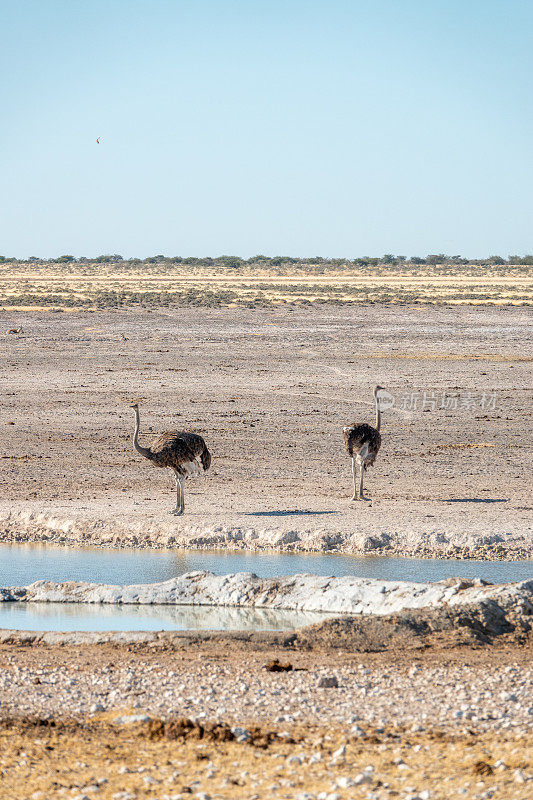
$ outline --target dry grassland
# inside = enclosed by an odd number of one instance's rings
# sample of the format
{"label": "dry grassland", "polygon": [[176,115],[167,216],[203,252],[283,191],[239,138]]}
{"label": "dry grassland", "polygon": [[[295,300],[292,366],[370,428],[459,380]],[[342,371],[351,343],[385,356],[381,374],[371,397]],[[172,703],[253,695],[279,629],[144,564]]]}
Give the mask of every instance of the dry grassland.
{"label": "dry grassland", "polygon": [[284,270],[217,269],[205,270],[165,265],[144,265],[142,270],[126,270],[123,264],[49,264],[45,266],[0,264],[0,306],[57,310],[115,308],[132,306],[277,307],[286,305],[380,303],[485,304],[528,305],[533,299],[533,279],[528,266],[428,266],[399,270],[380,267],[362,270],[343,268],[321,270],[326,274],[317,274],[316,269],[296,269],[289,273]]}
{"label": "dry grassland", "polygon": [[[533,797],[533,781],[520,782],[518,770],[526,776],[531,763],[531,751],[523,734],[443,735],[437,731],[428,733],[390,732],[347,741],[344,731],[329,728],[303,727],[280,730],[256,730],[255,743],[237,743],[195,728],[185,737],[160,734],[157,723],[118,727],[103,719],[88,718],[76,721],[5,721],[0,729],[0,791],[2,798],[42,800],[63,797],[95,797],[105,800],[122,797],[138,799],[208,797],[219,800],[234,798],[296,798],[310,792],[313,798],[322,792],[356,800],[369,797],[404,798],[427,790],[429,798],[482,797],[496,796],[506,800],[526,800]],[[368,782],[353,785],[368,766],[374,767]],[[332,760],[333,755],[345,745],[345,756]]]}

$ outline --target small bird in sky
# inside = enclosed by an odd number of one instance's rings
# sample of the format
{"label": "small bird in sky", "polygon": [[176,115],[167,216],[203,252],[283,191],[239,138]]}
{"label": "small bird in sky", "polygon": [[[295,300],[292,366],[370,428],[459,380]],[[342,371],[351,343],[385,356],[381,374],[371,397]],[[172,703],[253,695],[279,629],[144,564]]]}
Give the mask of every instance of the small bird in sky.
{"label": "small bird in sky", "polygon": [[99,136],[96,140],[96,143],[99,144],[100,142],[100,138]]}

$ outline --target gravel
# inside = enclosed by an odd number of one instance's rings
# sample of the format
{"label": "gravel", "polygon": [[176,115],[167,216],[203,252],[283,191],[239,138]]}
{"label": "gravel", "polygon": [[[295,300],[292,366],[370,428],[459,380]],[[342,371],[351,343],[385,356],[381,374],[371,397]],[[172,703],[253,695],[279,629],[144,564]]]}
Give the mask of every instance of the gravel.
{"label": "gravel", "polygon": [[358,739],[385,727],[408,727],[412,730],[445,729],[454,731],[475,730],[530,730],[533,677],[533,668],[514,664],[485,668],[479,665],[423,666],[415,671],[391,667],[342,666],[335,672],[339,687],[325,696],[316,689],[324,675],[320,669],[299,670],[285,674],[267,673],[257,665],[228,666],[211,662],[176,665],[171,669],[141,662],[128,666],[82,668],[78,665],[21,666],[19,654],[6,655],[0,675],[1,716],[49,715],[80,716],[97,707],[109,711],[134,708],[133,714],[118,716],[117,724],[140,721],[149,716],[183,716],[239,723],[239,735],[244,741],[248,732],[244,725],[267,723],[345,724],[349,736]]}

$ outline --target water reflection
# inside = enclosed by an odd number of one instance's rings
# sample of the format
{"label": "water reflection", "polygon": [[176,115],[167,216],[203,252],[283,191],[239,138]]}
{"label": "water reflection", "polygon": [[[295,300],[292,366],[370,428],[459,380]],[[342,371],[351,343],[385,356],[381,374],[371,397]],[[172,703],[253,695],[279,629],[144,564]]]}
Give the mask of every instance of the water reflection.
{"label": "water reflection", "polygon": [[9,602],[0,604],[0,628],[39,631],[113,631],[152,630],[289,630],[314,623],[331,616],[324,613],[289,611],[268,609],[154,605],[132,606],[97,605],[72,603],[31,603]]}
{"label": "water reflection", "polygon": [[444,560],[366,557],[330,554],[309,554],[236,553],[172,550],[160,551],[138,550],[109,550],[93,548],[75,548],[41,545],[0,545],[0,586],[23,586],[40,579],[59,581],[73,580],[115,584],[148,583],[164,581],[190,571],[209,570],[217,574],[240,572],[253,572],[263,578],[306,572],[324,576],[337,576],[352,575],[372,579],[422,581],[434,581],[452,577],[480,577],[495,583],[533,579],[533,561],[496,562],[467,560]]}

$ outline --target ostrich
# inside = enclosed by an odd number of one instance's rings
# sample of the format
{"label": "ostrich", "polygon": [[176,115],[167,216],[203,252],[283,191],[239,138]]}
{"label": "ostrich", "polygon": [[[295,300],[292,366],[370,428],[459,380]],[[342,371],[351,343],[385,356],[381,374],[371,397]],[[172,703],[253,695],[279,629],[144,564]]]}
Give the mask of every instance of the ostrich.
{"label": "ostrich", "polygon": [[[346,449],[352,460],[352,468],[354,487],[354,494],[351,500],[368,499],[363,494],[363,474],[367,467],[373,465],[381,444],[380,426],[381,422],[381,414],[378,397],[378,392],[384,388],[378,385],[374,389],[374,396],[376,411],[376,428],[366,423],[353,423],[343,428],[343,436]],[[356,485],[356,462],[359,467],[360,474],[358,491]]]}
{"label": "ostrich", "polygon": [[135,412],[136,421],[133,442],[134,448],[143,456],[148,459],[157,467],[170,468],[174,471],[176,480],[177,494],[176,508],[170,512],[175,515],[182,515],[184,511],[184,482],[187,477],[206,471],[211,463],[211,455],[202,436],[193,433],[178,431],[165,432],[152,441],[152,447],[144,447],[138,444],[138,436],[140,424],[139,408],[137,403],[131,405]]}

